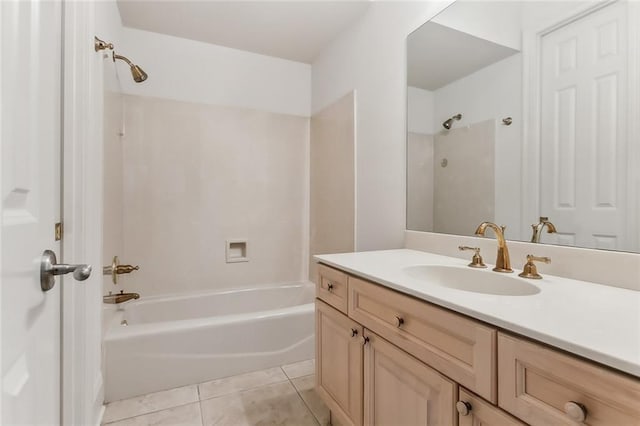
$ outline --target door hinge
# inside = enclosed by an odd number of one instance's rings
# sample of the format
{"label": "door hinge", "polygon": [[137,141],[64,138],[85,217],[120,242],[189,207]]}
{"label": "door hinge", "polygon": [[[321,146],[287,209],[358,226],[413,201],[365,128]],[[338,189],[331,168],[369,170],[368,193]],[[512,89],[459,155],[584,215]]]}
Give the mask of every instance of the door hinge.
{"label": "door hinge", "polygon": [[55,224],[55,241],[59,241],[62,240],[63,236],[63,224],[60,222],[59,222]]}

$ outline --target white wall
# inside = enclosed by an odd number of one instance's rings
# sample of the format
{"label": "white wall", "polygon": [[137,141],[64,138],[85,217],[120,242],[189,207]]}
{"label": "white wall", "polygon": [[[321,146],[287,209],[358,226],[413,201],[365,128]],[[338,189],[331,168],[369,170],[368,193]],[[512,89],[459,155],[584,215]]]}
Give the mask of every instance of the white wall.
{"label": "white wall", "polygon": [[116,45],[116,51],[144,69],[149,75],[148,80],[141,84],[135,83],[131,79],[128,66],[123,61],[118,61],[118,72],[124,93],[206,104],[233,106],[306,117],[310,116],[311,84],[311,65],[229,48],[125,27],[122,31],[122,42]]}
{"label": "white wall", "polygon": [[97,1],[96,6],[96,35],[103,40],[113,43],[118,54],[125,56],[145,70],[150,77],[143,83],[136,83],[132,80],[128,66],[122,61],[112,62],[110,50],[103,52],[110,57],[105,59],[105,87],[110,91],[214,105],[234,106],[272,112],[309,117],[311,101],[311,65],[176,37],[123,27],[115,1]]}
{"label": "white wall", "polygon": [[[95,36],[108,43],[110,42],[117,46],[122,46],[122,33],[123,29],[121,20],[116,1],[113,0],[94,1],[95,13]],[[111,58],[111,51],[106,50],[96,54],[103,56],[104,69],[103,76],[105,89],[114,92],[120,91],[120,86],[115,66]],[[121,73],[125,76],[124,71],[126,71],[123,66]]]}
{"label": "white wall", "polygon": [[433,16],[451,2],[373,2],[366,15],[328,46],[313,63],[312,86],[312,111],[318,111],[354,88],[358,93],[356,118],[357,158],[356,174],[357,190],[356,250],[402,247],[405,224],[405,212],[406,92],[406,38],[408,34]]}
{"label": "white wall", "polygon": [[434,211],[434,161],[434,136],[429,134],[407,132],[407,229],[419,231],[433,231]]}
{"label": "white wall", "polygon": [[407,131],[410,133],[416,133],[430,135],[435,133],[434,123],[435,113],[435,101],[434,92],[414,87],[409,86],[407,94],[407,106],[408,110],[407,125]]}

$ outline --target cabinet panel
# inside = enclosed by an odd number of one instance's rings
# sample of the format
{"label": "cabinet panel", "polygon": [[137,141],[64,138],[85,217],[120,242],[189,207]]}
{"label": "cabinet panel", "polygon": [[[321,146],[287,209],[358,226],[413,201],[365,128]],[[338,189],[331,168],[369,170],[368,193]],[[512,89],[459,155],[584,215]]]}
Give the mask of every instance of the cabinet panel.
{"label": "cabinet panel", "polygon": [[496,338],[497,329],[395,291],[349,276],[349,316],[363,325],[447,376],[492,402],[497,402]]}
{"label": "cabinet panel", "polygon": [[346,274],[340,271],[318,263],[318,273],[316,281],[316,296],[337,309],[346,314],[347,312],[347,299],[348,291],[347,289],[348,279]]}
{"label": "cabinet panel", "polygon": [[454,406],[457,392],[457,385],[437,372],[368,330],[365,330],[365,335],[369,340],[365,346],[364,377],[365,388],[364,393],[365,404],[364,417],[364,424],[368,426],[378,425],[382,426],[447,425],[455,425],[457,417]]}
{"label": "cabinet panel", "polygon": [[459,393],[458,404],[463,403],[468,404],[467,408],[468,412],[462,410],[458,410],[459,416],[459,426],[525,426],[527,425],[495,406],[485,401],[464,389],[460,389]]}
{"label": "cabinet panel", "polygon": [[340,312],[321,301],[316,299],[316,388],[317,392],[331,410],[333,416],[342,425],[362,425],[363,383],[363,330],[361,326]]}
{"label": "cabinet panel", "polygon": [[[640,380],[621,374],[535,343],[508,335],[499,332],[498,342],[499,364],[499,406],[532,425],[572,425],[576,424],[597,425],[640,425]],[[579,420],[581,416],[585,416],[583,422]]]}

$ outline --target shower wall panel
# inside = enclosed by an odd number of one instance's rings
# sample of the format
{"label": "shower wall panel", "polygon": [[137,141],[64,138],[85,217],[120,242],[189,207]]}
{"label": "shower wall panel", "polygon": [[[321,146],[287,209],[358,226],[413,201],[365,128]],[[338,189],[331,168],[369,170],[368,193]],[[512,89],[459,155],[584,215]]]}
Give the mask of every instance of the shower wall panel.
{"label": "shower wall panel", "polygon": [[[309,118],[231,107],[217,106],[130,95],[125,95],[125,129],[122,154],[123,178],[123,262],[140,265],[140,270],[127,277],[126,290],[140,292],[143,296],[301,280],[307,256],[304,244],[307,187],[306,158],[309,140]],[[247,240],[247,262],[226,263],[225,252],[227,240]]]}
{"label": "shower wall panel", "polygon": [[[310,255],[354,251],[355,247],[355,96],[351,92],[312,116],[311,121],[310,166]],[[309,278],[315,282],[316,265],[314,261],[309,259]]]}

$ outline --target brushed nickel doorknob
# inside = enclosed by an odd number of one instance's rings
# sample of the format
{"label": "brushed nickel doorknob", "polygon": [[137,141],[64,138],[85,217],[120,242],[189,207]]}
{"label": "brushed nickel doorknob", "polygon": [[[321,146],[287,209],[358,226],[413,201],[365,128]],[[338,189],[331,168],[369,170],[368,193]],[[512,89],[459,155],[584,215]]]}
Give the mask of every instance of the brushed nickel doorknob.
{"label": "brushed nickel doorknob", "polygon": [[55,276],[73,273],[74,280],[83,281],[89,278],[91,274],[92,268],[90,265],[84,264],[77,264],[73,265],[67,264],[57,264],[57,258],[54,252],[50,250],[45,250],[41,258],[40,279],[41,287],[42,291],[49,291],[55,286]]}

